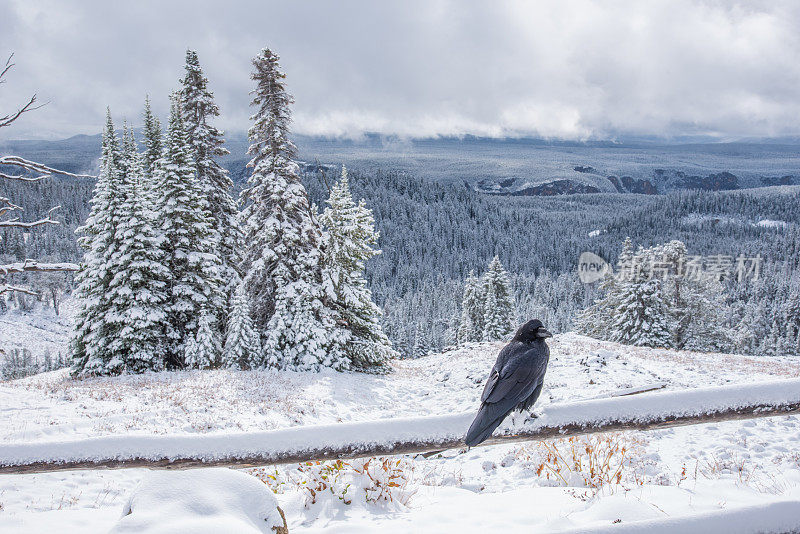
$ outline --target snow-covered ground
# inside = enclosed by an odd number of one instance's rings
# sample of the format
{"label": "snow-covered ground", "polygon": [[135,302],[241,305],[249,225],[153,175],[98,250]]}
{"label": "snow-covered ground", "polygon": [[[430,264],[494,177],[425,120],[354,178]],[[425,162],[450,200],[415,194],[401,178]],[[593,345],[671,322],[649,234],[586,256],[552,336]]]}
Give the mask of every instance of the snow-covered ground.
{"label": "snow-covered ground", "polygon": [[24,312],[18,309],[14,308],[0,314],[0,350],[8,352],[14,349],[28,349],[35,360],[40,360],[47,353],[54,358],[60,353],[66,356],[71,327],[76,310],[76,301],[67,296],[59,306],[59,315],[55,314],[52,307],[35,302],[32,312]]}
{"label": "snow-covered ground", "polygon": [[[715,513],[751,506],[771,516],[794,513],[800,500],[800,417],[782,417],[536,443],[453,450],[431,457],[381,459],[249,470],[273,489],[287,516],[291,532],[445,532],[456,526],[465,533],[499,529],[549,531],[628,525],[635,521],[690,517],[695,521],[714,521]],[[0,439],[3,443],[60,441],[95,436],[224,433],[401,417],[457,414],[476,408],[483,382],[502,344],[478,344],[417,360],[394,362],[393,372],[385,376],[327,373],[195,371],[72,381],[63,370],[0,384]],[[800,376],[800,361],[787,358],[761,358],[630,347],[565,333],[550,340],[552,355],[541,404],[607,396],[626,388],[662,383],[668,390]],[[128,496],[146,471],[132,469],[116,471],[80,471],[33,475],[0,475],[0,532],[80,532],[105,532],[117,522]]]}

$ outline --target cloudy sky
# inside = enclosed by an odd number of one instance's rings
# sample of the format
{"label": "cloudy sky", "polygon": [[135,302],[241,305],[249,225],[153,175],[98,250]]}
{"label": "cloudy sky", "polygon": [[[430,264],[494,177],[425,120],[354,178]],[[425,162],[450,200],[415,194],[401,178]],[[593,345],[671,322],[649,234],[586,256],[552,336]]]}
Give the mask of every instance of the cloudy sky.
{"label": "cloudy sky", "polygon": [[353,1],[287,2],[185,1],[1,0],[0,5],[0,56],[15,52],[16,67],[0,90],[0,113],[4,114],[34,91],[50,104],[1,133],[6,138],[52,138],[99,131],[106,105],[117,119],[139,124],[142,101],[149,92],[159,113],[166,113],[168,92],[177,86],[187,46],[196,49],[223,112],[219,125],[238,132],[248,127],[250,58],[266,45],[280,54],[294,99],[295,131],[308,134],[356,136],[365,131],[415,136],[472,134],[492,136],[528,135],[552,138],[591,139],[644,134],[667,136],[710,134],[726,137],[800,135],[800,2],[775,0],[760,2],[657,0],[621,2],[561,1]]}

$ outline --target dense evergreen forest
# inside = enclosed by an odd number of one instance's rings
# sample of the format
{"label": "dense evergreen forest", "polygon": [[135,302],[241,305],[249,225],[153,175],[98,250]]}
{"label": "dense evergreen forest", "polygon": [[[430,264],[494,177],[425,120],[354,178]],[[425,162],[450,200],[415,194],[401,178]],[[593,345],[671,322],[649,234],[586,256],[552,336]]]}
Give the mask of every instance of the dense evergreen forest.
{"label": "dense evergreen forest", "polygon": [[[375,215],[382,253],[367,263],[367,277],[377,303],[384,308],[384,329],[403,355],[414,355],[455,343],[463,282],[470,271],[483,272],[496,254],[510,273],[516,295],[519,321],[536,315],[555,332],[572,329],[579,314],[597,295],[596,287],[583,285],[577,278],[576,261],[582,251],[592,251],[613,263],[628,235],[636,246],[650,246],[676,239],[683,241],[691,254],[762,255],[763,265],[760,281],[728,282],[729,299],[742,303],[750,301],[768,311],[782,307],[796,281],[800,250],[800,188],[786,187],[724,192],[681,191],[659,196],[603,194],[544,197],[498,197],[474,192],[466,186],[425,181],[400,171],[350,171],[350,185],[354,198],[364,198]],[[63,224],[28,233],[5,229],[0,245],[2,262],[34,257],[73,262],[81,258],[73,230],[87,217],[93,181],[55,178],[34,184],[2,183],[2,193],[28,208],[25,217],[33,217],[56,204]],[[314,203],[320,208],[340,170],[332,167],[304,165],[302,179]],[[744,307],[739,305],[737,314],[744,315]]]}

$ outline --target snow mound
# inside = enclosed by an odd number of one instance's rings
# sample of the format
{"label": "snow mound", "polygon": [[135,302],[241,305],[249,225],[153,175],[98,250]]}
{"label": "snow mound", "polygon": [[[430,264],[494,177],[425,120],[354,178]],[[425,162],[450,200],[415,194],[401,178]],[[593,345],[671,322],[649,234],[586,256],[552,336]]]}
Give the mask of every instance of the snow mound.
{"label": "snow mound", "polygon": [[245,534],[249,533],[280,534],[286,533],[284,520],[272,491],[256,478],[241,472],[223,468],[211,468],[176,472],[150,472],[133,492],[123,510],[123,516],[110,533],[165,534]]}

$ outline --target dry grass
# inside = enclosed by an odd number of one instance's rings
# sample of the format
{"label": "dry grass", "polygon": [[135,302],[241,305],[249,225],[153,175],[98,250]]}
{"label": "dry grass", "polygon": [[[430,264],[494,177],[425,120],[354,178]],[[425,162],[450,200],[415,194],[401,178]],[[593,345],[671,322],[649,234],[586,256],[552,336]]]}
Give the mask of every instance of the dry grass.
{"label": "dry grass", "polygon": [[642,439],[631,433],[609,433],[586,436],[578,436],[549,441],[543,441],[522,447],[516,451],[516,457],[528,463],[538,476],[559,485],[590,488],[594,490],[609,488],[638,486],[645,483],[643,464],[644,446]]}
{"label": "dry grass", "polygon": [[355,499],[359,499],[366,503],[407,506],[416,491],[410,487],[413,470],[413,463],[403,458],[389,457],[372,457],[347,461],[339,460],[306,462],[298,464],[296,468],[282,472],[276,468],[258,468],[248,471],[269,486],[274,493],[283,493],[289,490],[300,490],[305,496],[305,506],[311,506],[326,498],[339,500],[348,505]]}
{"label": "dry grass", "polygon": [[[225,429],[240,430],[261,430],[304,423],[307,417],[315,418],[317,413],[317,399],[305,392],[305,386],[298,387],[295,377],[282,373],[268,371],[243,373],[224,370],[209,371],[190,371],[170,373],[149,373],[116,377],[103,377],[73,380],[66,373],[17,381],[11,385],[16,388],[39,392],[44,396],[73,403],[78,415],[86,419],[97,434],[145,430],[155,433],[174,432],[174,426],[164,424],[165,420],[175,421],[183,431],[202,433]],[[54,424],[68,423],[56,420]]]}

